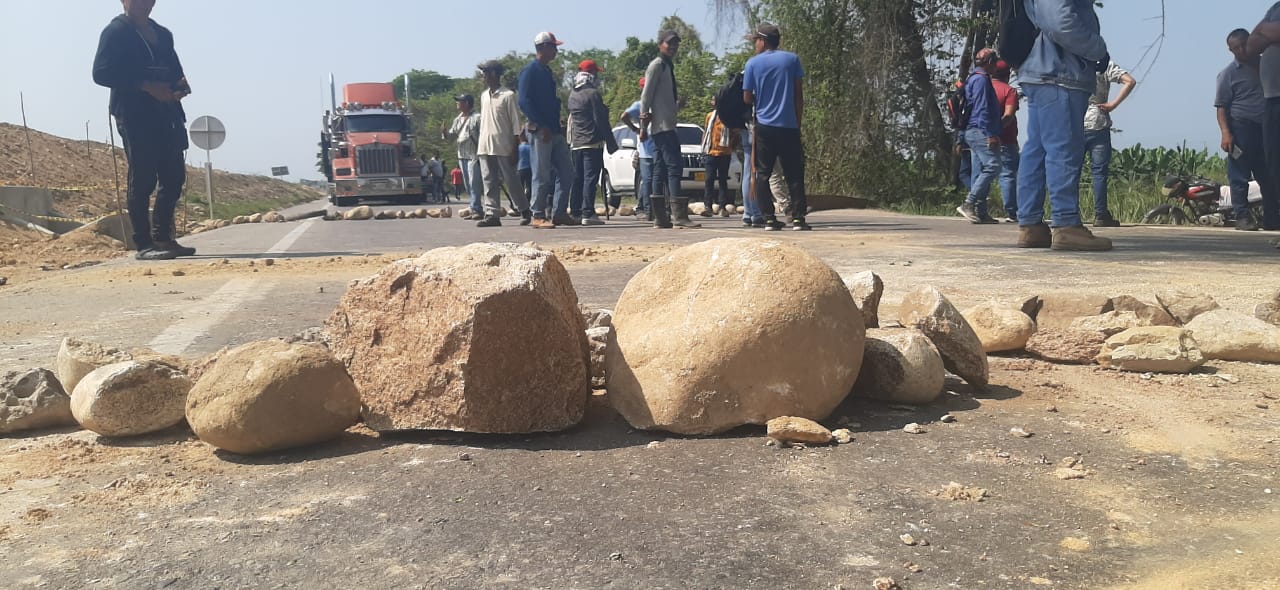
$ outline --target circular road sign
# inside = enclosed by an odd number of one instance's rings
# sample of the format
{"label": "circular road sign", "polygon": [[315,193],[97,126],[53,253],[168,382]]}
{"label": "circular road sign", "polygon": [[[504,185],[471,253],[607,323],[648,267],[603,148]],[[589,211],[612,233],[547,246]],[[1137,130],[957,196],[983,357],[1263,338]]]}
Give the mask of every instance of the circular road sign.
{"label": "circular road sign", "polygon": [[210,150],[216,149],[223,144],[226,136],[225,126],[217,118],[210,116],[201,116],[190,125],[190,136],[193,143],[201,149]]}

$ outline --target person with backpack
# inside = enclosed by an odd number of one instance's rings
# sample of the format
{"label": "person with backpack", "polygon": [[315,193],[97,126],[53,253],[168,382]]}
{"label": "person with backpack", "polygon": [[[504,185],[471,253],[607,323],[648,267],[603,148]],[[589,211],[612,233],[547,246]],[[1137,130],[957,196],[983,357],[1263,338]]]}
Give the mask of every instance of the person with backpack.
{"label": "person with backpack", "polygon": [[[1022,89],[1028,100],[1028,140],[1023,149],[1018,181],[1019,227],[1018,247],[1082,251],[1104,251],[1112,249],[1111,239],[1095,236],[1084,226],[1081,218],[1079,187],[1085,151],[1084,121],[1090,98],[1097,88],[1097,73],[1105,70],[1110,60],[1092,0],[1002,0],[1001,15],[1002,54],[1019,73]],[[1051,226],[1044,223],[1046,188],[1051,202]]]}
{"label": "person with backpack", "polygon": [[765,219],[766,230],[777,231],[785,227],[785,223],[778,221],[768,184],[780,157],[790,194],[793,230],[807,231],[812,229],[806,221],[807,203],[805,189],[805,158],[801,132],[804,110],[803,80],[805,72],[797,54],[780,50],[781,32],[775,24],[763,23],[746,38],[754,42],[756,55],[747,62],[743,78],[744,102],[755,107],[755,131],[753,151],[755,197]]}
{"label": "person with backpack", "polygon": [[958,213],[975,224],[986,224],[999,223],[988,214],[988,203],[991,187],[1002,169],[999,154],[1003,129],[1002,121],[1004,110],[996,95],[990,73],[994,68],[997,60],[995,50],[984,47],[975,57],[975,67],[965,84],[966,114],[963,118],[965,143],[969,146],[972,156],[972,165],[976,173],[966,200],[957,209]]}
{"label": "person with backpack", "polygon": [[[701,215],[705,217],[720,215],[726,218],[729,214],[726,205],[732,205],[735,200],[728,188],[729,170],[732,161],[734,136],[722,123],[715,109],[707,114],[702,145],[702,161],[706,175],[704,190],[705,208]],[[720,185],[718,194],[715,189],[717,180]],[[718,104],[713,98],[713,107]]]}
{"label": "person with backpack", "polygon": [[471,94],[461,94],[454,97],[459,113],[448,128],[441,131],[442,139],[451,140],[456,143],[459,166],[463,174],[464,185],[470,197],[470,214],[463,219],[483,219],[483,205],[481,201],[481,188],[483,181],[477,151],[481,121],[479,113],[474,112],[475,100]]}

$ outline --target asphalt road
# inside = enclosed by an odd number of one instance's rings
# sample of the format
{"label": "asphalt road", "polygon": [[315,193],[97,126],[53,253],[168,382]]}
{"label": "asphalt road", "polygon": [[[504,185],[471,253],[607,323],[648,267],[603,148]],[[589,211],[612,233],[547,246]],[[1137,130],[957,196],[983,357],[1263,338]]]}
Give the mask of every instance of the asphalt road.
{"label": "asphalt road", "polygon": [[[996,360],[997,387],[983,394],[949,381],[950,394],[934,406],[910,410],[850,400],[835,415],[851,420],[858,440],[850,447],[779,451],[761,446],[761,428],[745,428],[717,438],[688,439],[632,430],[598,398],[583,425],[566,433],[526,437],[487,437],[426,433],[380,437],[357,431],[332,444],[252,460],[210,451],[180,431],[124,442],[98,441],[106,451],[69,452],[61,436],[96,441],[84,434],[0,441],[9,460],[34,457],[19,473],[1,473],[0,541],[10,553],[0,572],[5,587],[222,588],[271,587],[546,588],[867,588],[874,576],[894,575],[907,590],[954,588],[1099,588],[1148,579],[1195,556],[1227,563],[1245,548],[1273,546],[1277,531],[1269,524],[1226,530],[1208,525],[1276,510],[1257,488],[1275,477],[1274,463],[1219,461],[1195,469],[1177,454],[1155,454],[1134,473],[1136,451],[1118,431],[1127,425],[1093,397],[1056,383],[1077,370],[1087,392],[1103,392],[1116,383],[1085,368],[1025,368],[1020,359]],[[189,356],[319,325],[332,310],[349,278],[377,270],[374,265],[330,273],[283,273],[301,262],[408,252],[478,241],[535,242],[544,246],[660,246],[723,237],[774,237],[802,244],[843,274],[872,269],[886,277],[888,303],[920,283],[936,284],[961,303],[1067,288],[1141,294],[1176,285],[1207,291],[1232,286],[1220,299],[1240,306],[1275,289],[1275,235],[1192,228],[1123,228],[1099,232],[1116,239],[1116,252],[1089,254],[1018,250],[1014,226],[974,226],[958,219],[910,217],[872,211],[830,211],[811,216],[815,231],[770,233],[741,228],[737,219],[709,219],[701,230],[656,230],[636,221],[615,221],[601,227],[536,230],[512,224],[485,230],[457,218],[346,222],[306,221],[234,226],[184,239],[201,252],[195,259],[152,264],[123,260],[59,276],[56,290],[36,284],[0,292],[8,327],[0,336],[0,367],[48,365],[60,337],[68,333],[122,346],[146,345]],[[643,260],[569,264],[582,303],[610,308]],[[1265,587],[1273,560],[1241,558],[1218,587]],[[1052,476],[1052,462],[1075,453],[1101,473],[1087,482],[1061,482]],[[951,502],[929,494],[952,480],[994,491],[984,503]],[[931,433],[913,438],[900,430],[908,422],[927,424]],[[1090,551],[1063,550],[1067,538],[1092,539]],[[1012,426],[1037,431],[1032,439],[1010,438]],[[1275,428],[1241,417],[1233,427]],[[1131,523],[1115,515],[1159,511]],[[948,411],[961,417],[956,425],[935,422]],[[1039,387],[1007,385],[1023,374]],[[904,546],[904,532],[931,543]],[[226,259],[237,273],[212,272]]]}

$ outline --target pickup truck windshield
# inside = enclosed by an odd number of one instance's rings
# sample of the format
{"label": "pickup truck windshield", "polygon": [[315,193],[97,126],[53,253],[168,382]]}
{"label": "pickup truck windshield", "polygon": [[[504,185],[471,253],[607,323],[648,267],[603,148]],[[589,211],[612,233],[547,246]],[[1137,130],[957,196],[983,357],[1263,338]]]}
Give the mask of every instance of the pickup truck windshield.
{"label": "pickup truck windshield", "polygon": [[353,115],[346,117],[346,130],[350,133],[364,133],[385,132],[404,133],[404,117],[396,115],[371,114],[369,115]]}

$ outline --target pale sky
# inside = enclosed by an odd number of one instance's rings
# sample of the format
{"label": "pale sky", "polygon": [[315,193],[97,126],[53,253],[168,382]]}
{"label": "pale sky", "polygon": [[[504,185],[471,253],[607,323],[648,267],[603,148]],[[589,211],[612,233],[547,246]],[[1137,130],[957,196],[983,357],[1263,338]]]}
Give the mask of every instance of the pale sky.
{"label": "pale sky", "polygon": [[[736,42],[741,30],[719,31],[704,0],[562,0],[542,2],[523,0],[481,0],[469,2],[390,0],[159,0],[152,18],[174,32],[178,51],[195,93],[184,102],[190,119],[213,114],[228,126],[227,142],[212,155],[216,167],[237,172],[268,174],[272,166],[287,165],[296,177],[319,178],[314,166],[320,118],[327,103],[327,76],[332,72],[339,82],[386,81],[411,68],[434,70],[453,76],[471,76],[475,63],[513,51],[530,49],[534,34],[551,29],[573,50],[595,47],[622,49],[627,35],[651,39],[662,16],[677,13],[698,28],[710,43]],[[1134,144],[1217,148],[1219,137],[1213,109],[1214,76],[1232,60],[1224,45],[1227,32],[1236,27],[1253,28],[1273,0],[1169,0],[1166,44],[1154,70],[1135,67],[1143,52],[1159,35],[1159,0],[1115,0],[1100,12],[1113,58],[1143,82],[1130,100],[1115,115],[1118,147]],[[28,123],[34,128],[70,138],[84,138],[86,120],[92,140],[107,140],[107,90],[92,83],[91,66],[100,30],[121,10],[118,0],[2,0],[6,31],[0,38],[0,52],[8,63],[0,83],[0,121],[20,124],[19,91],[25,94]],[[191,150],[189,162],[204,162],[204,151]]]}

